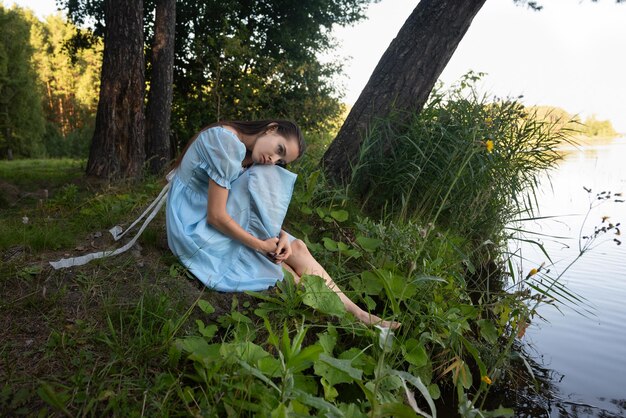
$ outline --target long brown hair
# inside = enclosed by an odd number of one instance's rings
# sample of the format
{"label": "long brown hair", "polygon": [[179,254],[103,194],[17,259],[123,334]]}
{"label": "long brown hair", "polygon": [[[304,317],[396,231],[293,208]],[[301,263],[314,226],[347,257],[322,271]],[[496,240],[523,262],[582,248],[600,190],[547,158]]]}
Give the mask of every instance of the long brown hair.
{"label": "long brown hair", "polygon": [[264,133],[271,125],[275,125],[277,129],[277,133],[287,138],[295,137],[297,139],[299,150],[297,159],[301,157],[306,149],[306,145],[301,131],[297,124],[289,120],[285,120],[275,119],[277,120],[265,119],[267,120],[243,121],[233,121],[227,120],[214,123],[203,128],[191,138],[175,162],[172,168],[177,168],[180,164],[185,154],[191,145],[197,138],[199,134],[208,129],[219,126],[228,126],[233,128],[238,132],[247,135],[258,135]]}

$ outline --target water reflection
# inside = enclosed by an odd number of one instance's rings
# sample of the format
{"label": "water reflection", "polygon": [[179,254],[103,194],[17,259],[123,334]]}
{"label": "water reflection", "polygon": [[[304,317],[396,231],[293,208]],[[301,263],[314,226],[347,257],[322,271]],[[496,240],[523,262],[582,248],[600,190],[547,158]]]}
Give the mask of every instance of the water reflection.
{"label": "water reflection", "polygon": [[[585,255],[563,276],[563,282],[569,289],[586,298],[592,314],[583,317],[566,308],[563,313],[549,306],[540,307],[540,314],[546,322],[537,321],[527,332],[524,343],[538,354],[531,355],[538,370],[546,370],[543,376],[549,380],[552,394],[540,394],[527,401],[539,403],[539,409],[527,413],[521,407],[515,416],[552,417],[626,417],[626,302],[626,245],[618,246],[611,241],[614,237],[606,236],[608,242]],[[620,221],[626,226],[626,204],[607,202],[591,212],[587,226],[580,230],[591,196],[583,190],[583,186],[592,189],[591,198],[599,191],[626,192],[626,173],[623,167],[626,159],[626,137],[609,144],[602,144],[577,150],[568,150],[559,168],[550,175],[551,183],[546,179],[542,184],[543,190],[538,196],[540,216],[560,216],[531,223],[525,228],[550,236],[566,237],[557,239],[542,239],[545,248],[556,263],[551,267],[557,275],[578,254],[579,236],[593,233],[593,226],[601,224],[602,217],[606,216],[612,222]],[[545,255],[535,247],[523,246],[522,253],[527,260],[524,268],[528,270],[546,260]],[[520,398],[522,404],[512,403],[519,406],[527,402]]]}

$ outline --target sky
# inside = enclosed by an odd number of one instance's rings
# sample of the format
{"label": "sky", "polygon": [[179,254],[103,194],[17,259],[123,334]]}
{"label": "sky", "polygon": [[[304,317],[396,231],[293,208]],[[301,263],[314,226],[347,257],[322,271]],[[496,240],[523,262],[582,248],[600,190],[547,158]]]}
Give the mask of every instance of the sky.
{"label": "sky", "polygon": [[[469,70],[487,73],[481,86],[481,92],[502,97],[523,95],[522,101],[527,105],[548,105],[560,107],[572,114],[578,114],[583,118],[594,114],[598,119],[609,119],[617,131],[626,133],[626,4],[617,5],[614,0],[600,0],[595,3],[588,0],[539,0],[544,7],[539,13],[514,4],[512,0],[488,0],[477,15],[440,78],[446,85],[453,83]],[[332,29],[339,45],[333,56],[324,58],[345,61],[345,75],[336,81],[345,87],[345,102],[351,104],[356,100],[380,58],[419,0],[382,0],[370,6],[367,12],[368,19],[350,27]],[[40,18],[56,11],[55,0],[4,0],[5,6],[16,3],[33,9]]]}

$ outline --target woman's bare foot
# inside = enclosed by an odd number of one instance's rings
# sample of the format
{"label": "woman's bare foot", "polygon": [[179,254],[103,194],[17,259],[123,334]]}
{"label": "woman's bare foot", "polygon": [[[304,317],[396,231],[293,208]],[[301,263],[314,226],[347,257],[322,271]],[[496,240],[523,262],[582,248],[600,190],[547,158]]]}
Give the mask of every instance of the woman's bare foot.
{"label": "woman's bare foot", "polygon": [[394,321],[390,321],[384,320],[377,316],[364,311],[360,311],[356,316],[360,321],[367,325],[376,325],[384,328],[397,329],[401,326],[401,323]]}

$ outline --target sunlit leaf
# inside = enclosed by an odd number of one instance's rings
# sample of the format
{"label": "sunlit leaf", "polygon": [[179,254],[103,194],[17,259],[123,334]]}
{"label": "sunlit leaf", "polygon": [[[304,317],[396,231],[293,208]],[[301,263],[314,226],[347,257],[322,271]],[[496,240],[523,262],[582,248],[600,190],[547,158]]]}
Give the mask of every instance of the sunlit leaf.
{"label": "sunlit leaf", "polygon": [[406,340],[403,346],[403,349],[405,360],[417,367],[422,367],[428,363],[428,355],[424,346],[415,339],[411,338]]}
{"label": "sunlit leaf", "polygon": [[379,239],[366,237],[362,236],[358,236],[356,239],[357,242],[365,251],[370,252],[374,252],[379,246],[382,245],[383,241]]}
{"label": "sunlit leaf", "polygon": [[311,307],[320,312],[340,317],[344,316],[346,312],[345,308],[338,295],[326,285],[324,279],[318,276],[307,275],[303,275],[302,280],[304,291],[302,298],[303,303]]}
{"label": "sunlit leaf", "polygon": [[207,314],[211,314],[215,312],[215,309],[208,301],[201,299],[199,300],[198,301],[198,306],[203,312]]}
{"label": "sunlit leaf", "polygon": [[328,237],[324,237],[322,240],[325,248],[328,250],[333,252],[338,251],[338,247],[337,242]]}
{"label": "sunlit leaf", "polygon": [[339,222],[343,222],[349,219],[349,213],[345,210],[337,210],[335,211],[331,211],[330,214],[332,218]]}

